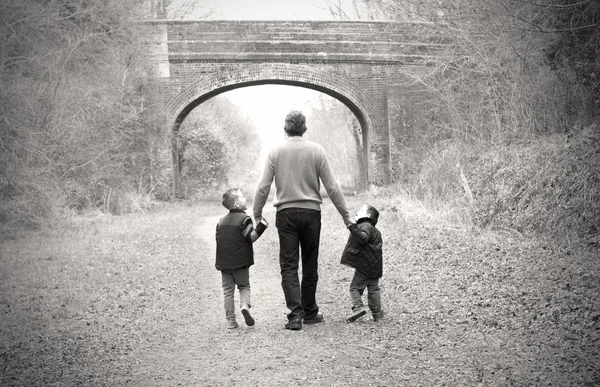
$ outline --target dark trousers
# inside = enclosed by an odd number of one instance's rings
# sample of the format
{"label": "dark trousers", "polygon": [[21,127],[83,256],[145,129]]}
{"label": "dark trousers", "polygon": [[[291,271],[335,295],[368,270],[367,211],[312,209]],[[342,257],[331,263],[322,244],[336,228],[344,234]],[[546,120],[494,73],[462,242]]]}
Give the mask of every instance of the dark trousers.
{"label": "dark trousers", "polygon": [[[299,318],[309,319],[315,317],[319,310],[316,300],[316,293],[318,278],[318,259],[321,224],[321,212],[316,210],[297,208],[288,208],[277,212],[276,219],[280,245],[280,265],[282,280],[282,285],[287,307],[291,312],[287,314],[288,319]],[[298,272],[300,255],[302,259],[302,281],[300,285]]]}
{"label": "dark trousers", "polygon": [[362,298],[365,288],[368,289],[367,302],[368,300],[368,306],[373,315],[377,316],[381,314],[382,310],[381,301],[381,290],[379,286],[379,279],[377,278],[373,279],[368,277],[358,270],[356,269],[350,285],[350,295],[352,303],[352,310],[364,309]]}

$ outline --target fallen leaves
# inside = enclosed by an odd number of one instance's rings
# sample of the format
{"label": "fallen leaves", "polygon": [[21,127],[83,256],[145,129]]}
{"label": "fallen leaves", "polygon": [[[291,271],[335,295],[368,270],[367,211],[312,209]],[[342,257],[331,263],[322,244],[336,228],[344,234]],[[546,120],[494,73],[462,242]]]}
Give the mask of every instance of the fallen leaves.
{"label": "fallen leaves", "polygon": [[384,277],[381,281],[385,319],[376,323],[367,315],[351,325],[344,321],[350,310],[348,287],[352,271],[338,264],[348,234],[333,206],[324,205],[318,297],[326,322],[306,327],[300,333],[283,330],[286,310],[279,280],[277,230],[268,231],[256,244],[256,265],[250,270],[256,327],[225,330],[219,276],[213,265],[213,222],[220,206],[179,207],[175,204],[156,212],[115,219],[109,224],[49,238],[46,250],[35,251],[25,242],[2,246],[1,256],[27,257],[2,261],[6,271],[0,286],[0,364],[2,385],[143,385],[147,384],[222,385],[278,385],[289,384],[346,386],[359,380],[372,385],[600,385],[600,264],[597,251],[585,246],[562,247],[548,241],[514,238],[510,235],[454,229],[432,223],[431,218],[408,218],[401,228],[382,210],[379,226],[384,238]]}

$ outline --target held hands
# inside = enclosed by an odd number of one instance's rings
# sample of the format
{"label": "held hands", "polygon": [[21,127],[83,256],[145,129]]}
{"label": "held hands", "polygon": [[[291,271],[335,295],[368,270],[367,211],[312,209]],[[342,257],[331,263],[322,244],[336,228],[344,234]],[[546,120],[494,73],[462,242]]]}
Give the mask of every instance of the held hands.
{"label": "held hands", "polygon": [[261,218],[259,222],[257,224],[255,230],[258,234],[259,235],[260,235],[267,229],[269,225],[265,218]]}

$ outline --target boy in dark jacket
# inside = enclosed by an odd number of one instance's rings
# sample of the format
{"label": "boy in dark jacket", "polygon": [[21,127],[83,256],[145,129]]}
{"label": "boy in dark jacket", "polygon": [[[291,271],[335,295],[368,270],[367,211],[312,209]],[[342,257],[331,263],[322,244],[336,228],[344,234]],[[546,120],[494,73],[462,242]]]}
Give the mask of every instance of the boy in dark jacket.
{"label": "boy in dark jacket", "polygon": [[224,296],[224,307],[228,323],[226,328],[231,329],[239,327],[235,317],[234,295],[236,284],[240,294],[240,306],[246,325],[253,326],[255,322],[250,313],[250,294],[249,267],[254,264],[253,247],[252,245],[268,227],[268,223],[263,218],[254,230],[252,219],[244,212],[247,208],[246,199],[239,188],[230,188],[222,196],[222,204],[230,212],[220,219],[216,228],[216,269],[221,271]]}
{"label": "boy in dark jacket", "polygon": [[353,322],[367,313],[366,312],[362,299],[363,291],[368,288],[368,305],[374,321],[382,320],[383,316],[380,293],[379,281],[383,273],[382,240],[380,231],[375,227],[380,213],[374,207],[364,204],[355,215],[357,223],[349,226],[350,235],[341,258],[341,263],[355,269],[354,275],[350,285],[350,295],[352,303],[352,313],[347,318],[347,322]]}

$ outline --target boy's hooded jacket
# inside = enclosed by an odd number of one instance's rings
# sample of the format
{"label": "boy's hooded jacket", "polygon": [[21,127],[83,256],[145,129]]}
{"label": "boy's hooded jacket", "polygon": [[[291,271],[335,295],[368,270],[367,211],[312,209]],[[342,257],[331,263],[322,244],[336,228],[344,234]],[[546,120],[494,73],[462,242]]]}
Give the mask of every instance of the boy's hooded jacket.
{"label": "boy's hooded jacket", "polygon": [[382,242],[381,234],[371,221],[364,220],[355,225],[353,224],[349,226],[350,236],[342,254],[341,263],[360,271],[368,277],[373,278],[381,278],[383,273]]}

